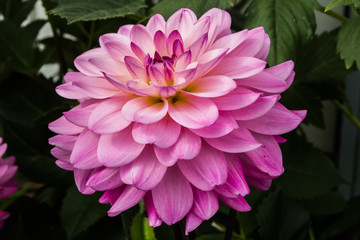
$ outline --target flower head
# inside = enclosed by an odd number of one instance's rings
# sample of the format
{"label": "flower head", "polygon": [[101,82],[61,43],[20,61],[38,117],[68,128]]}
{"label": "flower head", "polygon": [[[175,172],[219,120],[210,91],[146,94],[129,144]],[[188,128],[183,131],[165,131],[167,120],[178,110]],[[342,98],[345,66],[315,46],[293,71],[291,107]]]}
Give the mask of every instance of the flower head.
{"label": "flower head", "polygon": [[52,151],[58,166],[74,172],[75,181],[80,192],[90,195],[96,191],[105,191],[99,202],[113,205],[107,215],[114,216],[144,200],[151,226],[159,226],[162,222],[171,225],[186,217],[186,232],[192,231],[204,220],[211,218],[218,210],[219,200],[239,211],[249,211],[250,207],[243,197],[250,193],[248,184],[260,189],[268,189],[272,180],[283,173],[281,150],[277,144],[285,139],[277,136],[295,129],[306,115],[306,111],[290,111],[278,102],[281,93],[289,87],[294,77],[293,62],[289,61],[266,69],[266,59],[270,46],[270,40],[262,27],[234,33],[230,30],[231,19],[227,12],[219,9],[211,9],[199,18],[190,9],[180,9],[166,21],[160,14],[154,15],[146,25],[127,25],[120,27],[117,33],[106,34],[100,37],[100,47],[86,52],[75,59],[75,65],[79,72],[68,72],[64,78],[66,83],[57,87],[57,93],[66,98],[79,100],[79,104],[48,126],[58,135],[50,139],[50,144],[55,145]]}
{"label": "flower head", "polygon": [[[1,144],[2,142],[2,138],[0,138],[0,200],[8,197],[12,195],[17,189],[17,180],[13,179],[12,179],[15,174],[17,171],[17,166],[14,165],[15,159],[16,158],[12,157],[2,158],[7,148],[7,144]],[[7,212],[0,210],[0,228],[2,228],[4,224],[4,220],[8,218],[10,214]]]}

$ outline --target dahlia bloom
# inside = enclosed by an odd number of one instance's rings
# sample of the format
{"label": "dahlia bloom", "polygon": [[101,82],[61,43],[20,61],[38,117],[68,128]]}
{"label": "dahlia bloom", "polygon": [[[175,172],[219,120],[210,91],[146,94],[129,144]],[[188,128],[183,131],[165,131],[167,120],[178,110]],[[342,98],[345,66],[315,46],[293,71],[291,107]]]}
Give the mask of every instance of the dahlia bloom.
{"label": "dahlia bloom", "polygon": [[[8,197],[14,193],[17,189],[17,181],[11,178],[16,174],[17,170],[17,166],[14,166],[15,158],[11,156],[3,159],[2,157],[5,152],[7,148],[7,144],[1,144],[2,142],[2,138],[0,137],[0,200]],[[4,224],[4,220],[8,218],[10,214],[7,212],[0,210],[0,229],[2,228]]]}
{"label": "dahlia bloom", "polygon": [[63,97],[78,100],[79,104],[48,126],[57,135],[48,140],[54,146],[52,153],[59,167],[73,172],[78,189],[84,194],[91,194],[97,191],[105,191],[99,201],[112,205],[107,215],[115,216],[144,199],[150,225],[154,227],[164,223],[171,225],[186,217],[186,233],[192,231],[204,220],[211,218],[219,209],[219,200],[238,211],[249,211],[250,207],[243,197],[249,193],[249,185],[264,190],[268,189],[272,180],[283,173],[282,156],[278,143],[286,141],[278,136],[296,128],[306,115],[306,111],[290,111],[278,102],[281,93],[289,87],[294,77],[294,62],[290,61],[265,69],[271,41],[262,27],[234,33],[230,30],[231,20],[228,12],[218,9],[211,9],[199,18],[190,9],[180,9],[166,21],[160,14],[154,15],[146,25],[127,25],[120,27],[117,33],[105,34],[99,38],[100,47],[87,51],[75,59],[74,63],[79,72],[70,72],[65,75],[65,83],[56,88],[57,93]]}

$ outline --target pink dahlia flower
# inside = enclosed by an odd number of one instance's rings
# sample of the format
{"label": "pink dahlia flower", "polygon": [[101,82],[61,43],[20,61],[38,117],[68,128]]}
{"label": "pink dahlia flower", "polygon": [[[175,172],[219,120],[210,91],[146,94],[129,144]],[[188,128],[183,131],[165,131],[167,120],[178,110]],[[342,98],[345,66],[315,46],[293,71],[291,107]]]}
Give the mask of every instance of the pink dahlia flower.
{"label": "pink dahlia flower", "polygon": [[97,191],[105,191],[99,202],[112,204],[108,216],[115,216],[144,199],[150,226],[159,226],[162,222],[171,225],[186,217],[186,233],[193,230],[204,220],[211,218],[218,210],[219,200],[238,211],[249,211],[250,207],[243,197],[250,193],[248,184],[264,190],[269,188],[272,180],[283,173],[282,156],[278,143],[285,140],[277,135],[286,133],[296,128],[306,115],[306,111],[290,111],[278,102],[281,93],[289,87],[294,77],[293,62],[289,61],[270,68],[265,68],[271,41],[262,27],[234,33],[230,30],[231,19],[227,12],[219,9],[211,9],[199,18],[189,9],[180,9],[166,21],[160,14],[154,15],[146,25],[124,25],[115,33],[105,34],[99,38],[100,47],[87,51],[75,59],[75,65],[79,72],[70,72],[65,75],[65,83],[56,89],[58,94],[66,98],[79,100],[79,104],[48,126],[56,135],[48,141],[56,147],[51,150],[61,168],[73,171],[78,189],[84,194],[91,194]]}
{"label": "pink dahlia flower", "polygon": [[[17,189],[17,181],[11,178],[16,174],[17,170],[17,166],[14,165],[15,159],[14,157],[8,157],[3,159],[2,157],[5,152],[7,148],[7,144],[1,144],[2,142],[2,138],[0,137],[0,200],[8,197],[14,193]],[[7,212],[0,210],[0,229],[2,228],[4,224],[4,220],[8,218],[10,214]]]}

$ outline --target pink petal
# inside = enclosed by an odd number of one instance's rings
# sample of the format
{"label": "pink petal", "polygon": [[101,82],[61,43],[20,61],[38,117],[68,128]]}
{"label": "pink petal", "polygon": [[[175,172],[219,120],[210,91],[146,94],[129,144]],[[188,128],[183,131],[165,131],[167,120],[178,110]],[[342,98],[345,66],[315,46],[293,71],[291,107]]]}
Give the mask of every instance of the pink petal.
{"label": "pink petal", "polygon": [[132,29],[134,25],[132,24],[127,24],[122,26],[118,29],[117,33],[126,37],[130,38],[131,29]]}
{"label": "pink petal", "polygon": [[227,154],[224,156],[226,156],[228,167],[228,177],[226,183],[222,185],[218,186],[216,186],[215,190],[221,194],[227,197],[235,197],[240,196],[238,195],[244,196],[250,193],[250,190],[245,179],[241,162],[241,160],[237,154]]}
{"label": "pink petal", "polygon": [[259,27],[249,31],[247,35],[247,39],[240,44],[239,46],[234,49],[230,55],[234,56],[255,57],[260,51],[262,51],[264,45],[269,43],[265,42],[266,36],[266,34],[263,27]]}
{"label": "pink petal", "polygon": [[129,80],[131,81],[127,81],[126,84],[127,88],[133,93],[139,96],[159,96],[158,91],[148,84],[142,80]]}
{"label": "pink petal", "polygon": [[241,160],[242,166],[242,167],[244,170],[246,180],[248,177],[259,178],[269,179],[273,178],[266,172],[260,170],[254,163],[246,154],[247,153],[241,153],[243,154],[239,154]]}
{"label": "pink petal", "polygon": [[264,60],[266,60],[270,50],[271,41],[268,35],[269,34],[265,34],[265,37],[264,42],[262,47],[259,51],[254,57]]}
{"label": "pink petal", "polygon": [[271,109],[272,109],[276,102],[279,100],[280,96],[278,95],[271,95],[269,96],[259,97],[255,102],[250,105],[240,109],[233,111],[232,112],[233,117],[237,120],[249,120],[257,118],[265,114]]}
{"label": "pink petal", "polygon": [[210,44],[214,42],[215,40],[220,38],[225,35],[231,34],[230,25],[231,27],[231,18],[228,12],[225,11],[217,8],[212,8],[204,14],[203,14],[199,20],[201,19],[210,17],[210,24],[211,24],[208,31],[209,33],[209,42]]}
{"label": "pink petal", "polygon": [[260,94],[252,91],[245,88],[237,88],[226,95],[211,99],[216,105],[219,110],[234,110],[242,108],[247,106],[253,103],[259,98]]}
{"label": "pink petal", "polygon": [[131,134],[131,126],[121,131],[116,133],[103,135],[100,137],[99,144],[97,151],[97,153],[99,160],[104,166],[111,167],[118,167],[126,164],[132,161],[140,155],[145,146],[144,144],[140,144],[134,141]]}
{"label": "pink petal", "polygon": [[271,176],[280,176],[284,170],[282,162],[282,155],[281,150],[277,142],[273,136],[264,135],[260,134],[252,133],[257,141],[262,144],[262,146],[252,151],[246,152],[246,154],[257,167],[262,171],[267,173]]}
{"label": "pink petal", "polygon": [[[68,151],[72,151],[73,148],[76,141],[78,137],[77,136],[67,135],[57,135],[55,136],[50,138],[49,140],[49,144],[53,145],[63,150]],[[1,157],[1,153],[0,155]]]}
{"label": "pink petal", "polygon": [[64,77],[64,78],[67,82],[71,82],[73,86],[73,89],[88,97],[92,98],[101,99],[107,98],[119,93],[119,89],[117,88],[106,80],[103,76],[99,77],[90,77],[83,74],[79,72],[68,72]]}
{"label": "pink petal", "polygon": [[201,138],[192,133],[188,129],[182,128],[179,138],[175,144],[168,148],[161,148],[154,146],[155,153],[160,163],[166,166],[171,166],[175,164],[178,159],[192,159],[198,155],[200,151],[201,147]]}
{"label": "pink petal", "polygon": [[186,34],[182,34],[182,35],[184,38],[184,48],[187,49],[197,41],[205,35],[207,36],[206,38],[207,38],[204,48],[205,48],[208,46],[208,32],[210,25],[210,18],[202,18],[202,19],[196,22],[192,28],[190,26]]}
{"label": "pink petal", "polygon": [[154,203],[155,208],[157,212],[160,217],[167,225],[171,225],[179,221],[185,217],[190,210],[193,204],[193,194],[190,183],[184,177],[176,166],[168,169],[163,179],[152,191],[152,195]]}
{"label": "pink petal", "polygon": [[181,126],[175,123],[170,117],[166,116],[158,122],[151,124],[147,124],[135,123],[132,132],[133,137],[136,142],[143,144],[154,144],[161,148],[167,148],[173,145],[177,140],[180,134]]}
{"label": "pink petal", "polygon": [[194,158],[190,160],[178,160],[177,164],[179,168],[185,177],[196,187],[204,191],[208,191],[213,189],[217,185],[221,185],[226,181],[227,177],[227,164],[223,153],[211,147],[206,144],[203,144],[200,153]]}
{"label": "pink petal", "polygon": [[240,78],[244,78],[252,76],[259,73],[264,70],[265,67],[267,63],[265,61],[257,59],[258,58],[248,57],[239,57],[235,56],[237,57],[227,57],[223,59],[222,60],[218,65],[209,72],[209,75],[222,75],[227,76],[234,79]]}
{"label": "pink petal", "polygon": [[71,135],[79,134],[84,128],[82,127],[80,127],[70,122],[63,116],[58,119],[50,123],[48,127],[49,127],[50,130],[58,134]]}
{"label": "pink petal", "polygon": [[246,179],[249,184],[250,185],[260,190],[265,191],[269,190],[272,182],[272,179],[255,178],[251,177],[246,177]]}
{"label": "pink petal", "polygon": [[97,169],[90,177],[86,184],[88,186],[97,191],[104,191],[117,188],[121,186],[123,183],[121,180],[119,170],[118,168],[111,168],[104,167]]}
{"label": "pink petal", "polygon": [[152,145],[146,145],[146,146],[142,153],[133,161],[127,165],[121,166],[120,171],[121,178],[124,183],[129,185],[133,185],[137,188],[143,190],[150,190],[156,186],[160,182],[164,176],[167,169],[167,167],[161,164],[157,159],[154,153]]}
{"label": "pink petal", "polygon": [[65,162],[69,162],[70,165],[70,158],[71,152],[69,151],[65,151],[59,148],[56,147],[51,149],[51,153],[55,158]]}
{"label": "pink petal", "polygon": [[131,134],[131,130],[132,126],[130,126],[117,133],[102,135],[100,138],[98,146],[97,153],[99,160],[104,166],[111,167],[118,167],[126,164],[132,161],[139,156],[145,146],[134,141]]}
{"label": "pink petal", "polygon": [[68,82],[70,83],[65,83],[61,85],[57,86],[55,90],[57,94],[65,98],[70,99],[82,99],[87,98],[89,97],[82,93],[81,93],[78,88],[73,86],[72,82]]}
{"label": "pink petal", "polygon": [[256,132],[269,135],[278,135],[286,133],[296,128],[304,118],[306,114],[306,111],[291,111],[289,110],[279,103],[276,103],[273,108],[264,115],[258,118],[247,121],[241,121],[240,125],[244,126],[253,131]]}
{"label": "pink petal", "polygon": [[74,177],[76,185],[79,191],[83,194],[89,195],[94,193],[96,191],[91,188],[87,186],[86,185],[87,182],[94,171],[95,170],[82,170],[74,168]]}
{"label": "pink petal", "polygon": [[205,139],[207,143],[218,150],[230,153],[238,153],[250,151],[255,149],[261,146],[261,144],[257,142],[250,132],[245,128],[239,125],[239,128],[234,130],[230,133],[222,137],[216,138],[207,138]]}
{"label": "pink petal", "polygon": [[94,110],[100,103],[100,102],[89,100],[91,101],[84,102],[73,108],[69,111],[63,113],[66,119],[72,123],[78,125],[76,126],[87,127],[88,125],[88,121],[90,116]]}
{"label": "pink petal", "polygon": [[209,126],[214,123],[217,119],[219,114],[217,108],[214,103],[210,100],[206,98],[201,98],[189,95],[190,94],[181,93],[183,94],[178,95],[169,106],[169,115],[178,123],[183,126],[196,129],[204,127]]}
{"label": "pink petal", "polygon": [[140,62],[144,63],[145,57],[146,55],[139,46],[132,42],[131,43],[131,48],[133,52],[137,57],[140,61]]}
{"label": "pink petal", "polygon": [[134,206],[145,196],[146,192],[147,191],[138,190],[136,187],[132,186],[126,186],[118,198],[115,203],[113,203],[111,208],[108,212],[108,216],[112,217],[117,215],[126,210]]}
{"label": "pink petal", "polygon": [[200,56],[198,60],[199,64],[196,74],[195,79],[199,78],[205,75],[206,74],[216,66],[218,65],[223,58],[228,50],[228,48],[218,48],[220,49],[216,49],[205,52],[204,54]]}
{"label": "pink petal", "polygon": [[169,35],[172,31],[177,30],[178,30],[181,35],[184,36],[188,33],[189,29],[193,26],[197,19],[197,18],[193,11],[189,9],[182,8],[170,16],[166,23],[166,35]]}
{"label": "pink petal", "polygon": [[106,100],[97,106],[92,112],[89,117],[88,123],[88,127],[95,132],[99,134],[103,134],[114,133],[122,130],[128,126],[131,122],[125,120],[122,116],[121,110],[123,105],[130,98],[126,97],[115,97]]}
{"label": "pink petal", "polygon": [[158,31],[166,32],[165,31],[165,24],[166,24],[164,19],[162,15],[160,14],[154,14],[149,20],[146,26],[146,27],[151,34],[153,35]]}
{"label": "pink petal", "polygon": [[13,166],[3,165],[4,166],[0,166],[0,185],[5,184],[2,186],[7,186],[7,182],[15,175],[18,169],[18,167],[17,166]]}
{"label": "pink petal", "polygon": [[163,31],[157,31],[154,36],[154,43],[156,50],[160,55],[161,56],[166,56],[168,54],[166,45],[167,39]]}
{"label": "pink petal", "polygon": [[0,157],[3,156],[6,151],[7,147],[7,144],[6,143],[2,144],[1,145],[2,138],[0,138],[1,141],[0,142],[1,146],[0,144]]}
{"label": "pink petal", "polygon": [[171,56],[172,56],[173,52],[174,43],[178,41],[180,41],[180,44],[183,45],[183,41],[181,36],[179,32],[177,30],[173,30],[169,35],[166,42],[167,53]]}
{"label": "pink petal", "polygon": [[193,188],[194,199],[194,203],[191,212],[198,216],[199,217],[203,220],[208,220],[215,215],[219,208],[218,195],[216,192],[212,191],[202,191],[196,188]]}
{"label": "pink petal", "polygon": [[100,167],[102,164],[98,161],[97,156],[97,149],[100,136],[99,135],[92,132],[91,130],[85,129],[79,136],[75,144],[72,152],[70,157],[70,161],[73,165],[75,168],[82,169],[90,169]]}
{"label": "pink petal", "polygon": [[135,43],[137,46],[141,47],[144,53],[147,54],[149,53],[151,56],[153,55],[155,51],[155,47],[153,42],[153,38],[149,31],[148,32],[147,28],[142,25],[136,25],[131,29],[130,38],[131,42]]}
{"label": "pink petal", "polygon": [[125,56],[135,56],[130,47],[130,42],[129,36],[125,36],[120,34],[110,33],[109,34],[105,34],[103,35],[99,38],[100,46],[108,52],[108,53],[112,58],[117,60],[121,62],[125,62],[124,61]]}
{"label": "pink petal", "polygon": [[100,197],[99,202],[99,203],[106,204],[114,204],[119,197],[120,195],[123,191],[125,187],[125,185],[123,185],[118,188],[105,191],[103,195]]}
{"label": "pink petal", "polygon": [[162,101],[157,98],[149,97],[139,97],[133,99],[129,101],[123,106],[122,111],[123,118],[128,121],[133,122],[137,122],[147,124],[153,123],[158,121],[165,117],[167,113],[169,105],[167,101],[168,100]]}
{"label": "pink petal", "polygon": [[196,215],[191,212],[189,212],[186,217],[186,224],[185,231],[185,235],[188,235],[188,233],[194,230],[201,224],[203,220]]}
{"label": "pink petal", "polygon": [[146,80],[147,78],[147,74],[143,64],[136,58],[135,57],[127,56],[124,59],[126,67],[133,78],[138,79]]}
{"label": "pink petal", "polygon": [[149,221],[149,226],[156,227],[161,225],[162,223],[162,221],[159,217],[156,211],[153,201],[151,192],[147,192],[147,193],[144,197],[144,202],[145,206]]}
{"label": "pink petal", "polygon": [[241,196],[236,197],[238,198],[228,198],[221,195],[219,197],[221,201],[230,207],[237,211],[246,212],[251,210],[251,208],[244,198]]}
{"label": "pink petal", "polygon": [[190,129],[191,131],[199,136],[206,138],[217,138],[226,135],[235,129],[238,128],[238,125],[230,113],[226,112],[219,112],[219,116],[215,123],[207,127],[205,127],[198,129]]}
{"label": "pink petal", "polygon": [[227,94],[236,88],[237,86],[234,80],[225,76],[209,76],[201,78],[200,78],[194,81],[183,90],[185,91],[192,95],[200,97],[217,97],[222,96]]}
{"label": "pink petal", "polygon": [[208,41],[208,34],[206,33],[199,38],[190,46],[189,47],[190,52],[191,50],[192,56],[192,61],[196,61],[198,58],[200,56],[205,52]]}
{"label": "pink petal", "polygon": [[188,50],[181,55],[176,58],[175,61],[174,65],[173,65],[176,70],[179,71],[186,69],[187,67],[191,62],[192,57],[191,55],[191,51]]}
{"label": "pink petal", "polygon": [[221,48],[229,48],[228,54],[229,53],[235,48],[241,44],[247,37],[248,31],[246,28],[245,30],[224,36],[219,39],[212,44],[209,48],[209,50]]}

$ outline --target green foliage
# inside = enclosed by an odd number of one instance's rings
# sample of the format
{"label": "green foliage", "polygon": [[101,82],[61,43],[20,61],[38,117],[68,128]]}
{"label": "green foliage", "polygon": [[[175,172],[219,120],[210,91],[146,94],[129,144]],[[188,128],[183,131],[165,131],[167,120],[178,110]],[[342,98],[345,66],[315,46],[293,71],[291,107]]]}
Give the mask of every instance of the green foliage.
{"label": "green foliage", "polygon": [[344,24],[339,33],[337,46],[337,50],[339,51],[341,58],[345,60],[345,64],[348,69],[352,66],[355,61],[358,69],[360,69],[360,46],[359,42],[360,36],[360,27],[359,29],[360,21],[360,16],[359,16]]}
{"label": "green foliage", "polygon": [[316,27],[314,12],[314,8],[316,5],[316,1],[312,0],[295,1],[279,0],[254,0],[247,9],[247,15],[246,28],[253,28],[263,26],[265,30],[269,35],[271,40],[271,49],[267,61],[272,66],[291,59],[294,60],[298,49],[304,44],[312,38]]}
{"label": "green foliage", "polygon": [[130,227],[130,231],[131,239],[134,240],[156,240],[155,233],[153,227],[150,227],[148,223],[148,219],[144,217],[142,211],[139,211],[135,216]]}
{"label": "green foliage", "polygon": [[176,11],[181,8],[188,8],[194,11],[198,17],[199,17],[208,10],[215,7],[215,8],[219,8],[224,9],[230,4],[230,0],[195,0],[197,1],[191,0],[180,0],[176,1],[170,0],[162,0],[151,9],[152,14],[153,13],[159,13],[163,15],[166,20],[171,14],[172,14]]}
{"label": "green foliage", "polygon": [[123,17],[127,15],[134,14],[140,9],[146,7],[142,0],[105,0],[101,1],[95,0],[58,0],[58,6],[51,10],[50,13],[66,18],[69,24],[80,21],[86,21],[103,19],[107,19],[117,17]]}
{"label": "green foliage", "polygon": [[62,223],[64,227],[67,234],[68,239],[71,239],[79,233],[85,230],[90,226],[106,215],[106,211],[108,208],[108,206],[99,204],[98,200],[100,196],[99,194],[95,194],[91,196],[82,195],[77,189],[75,185],[69,189],[67,194],[64,199],[60,214]]}
{"label": "green foliage", "polygon": [[286,170],[282,176],[274,182],[281,188],[283,192],[295,199],[306,199],[319,196],[327,192],[334,187],[345,182],[336,169],[333,163],[320,150],[315,148],[310,144],[303,142],[290,141],[282,146],[284,161],[284,166]]}
{"label": "green foliage", "polygon": [[326,11],[328,11],[332,9],[340,6],[344,6],[353,5],[358,8],[360,7],[360,0],[332,0],[327,6],[325,10]]}

